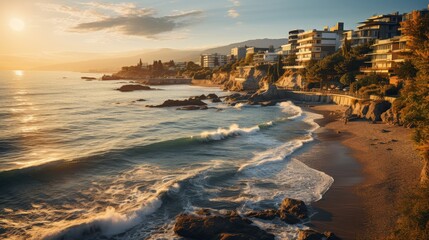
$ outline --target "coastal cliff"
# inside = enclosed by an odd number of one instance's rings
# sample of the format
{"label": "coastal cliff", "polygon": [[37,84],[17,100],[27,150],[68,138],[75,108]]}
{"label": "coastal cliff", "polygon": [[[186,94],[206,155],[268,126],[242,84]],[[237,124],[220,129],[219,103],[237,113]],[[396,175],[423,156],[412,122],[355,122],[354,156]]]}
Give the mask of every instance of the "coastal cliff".
{"label": "coastal cliff", "polygon": [[237,91],[255,91],[259,90],[262,84],[262,81],[268,74],[264,71],[252,66],[246,66],[244,67],[239,67],[233,72],[231,74],[228,81],[224,83],[224,90]]}
{"label": "coastal cliff", "polygon": [[275,85],[279,87],[280,88],[298,88],[301,86],[303,86],[303,83],[304,79],[301,74],[294,72],[290,71],[287,71],[276,81]]}

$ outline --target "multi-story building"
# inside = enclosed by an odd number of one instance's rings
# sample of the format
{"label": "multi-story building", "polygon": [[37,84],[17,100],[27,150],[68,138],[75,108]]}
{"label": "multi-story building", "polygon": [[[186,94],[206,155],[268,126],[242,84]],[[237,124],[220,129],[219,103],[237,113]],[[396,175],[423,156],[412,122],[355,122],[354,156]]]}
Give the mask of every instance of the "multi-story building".
{"label": "multi-story building", "polygon": [[227,65],[227,56],[216,53],[212,54],[203,54],[202,53],[200,63],[201,61],[201,66],[205,68],[213,68],[225,65],[226,63]]}
{"label": "multi-story building", "polygon": [[279,54],[277,53],[265,51],[266,52],[259,52],[253,55],[253,62],[255,65],[264,64],[268,64],[277,62],[279,57]]}
{"label": "multi-story building", "polygon": [[231,59],[238,60],[238,61],[244,58],[245,58],[246,54],[246,47],[236,47],[231,49],[230,54]]}
{"label": "multi-story building", "polygon": [[292,54],[296,53],[297,51],[296,47],[298,46],[298,35],[303,32],[305,31],[301,29],[296,29],[294,30],[289,31],[288,43],[284,45],[281,46],[282,50],[282,55],[286,56]]}
{"label": "multi-story building", "polygon": [[[263,52],[270,51],[270,48],[253,47],[248,47],[247,49],[246,47],[246,55],[251,54],[261,53]],[[272,51],[275,49],[271,49]]]}
{"label": "multi-story building", "polygon": [[373,52],[367,55],[371,56],[371,62],[370,60],[371,67],[361,67],[361,72],[368,74],[372,73],[383,74],[387,76],[392,76],[395,65],[401,62],[405,61],[403,54],[403,52],[407,51],[406,46],[406,38],[397,36],[393,38],[381,40],[376,40],[375,44],[372,45],[373,49]]}
{"label": "multi-story building", "polygon": [[344,34],[344,38],[351,42],[351,45],[354,46],[361,45],[373,42],[378,39],[386,39],[395,37],[400,35],[400,23],[402,20],[402,15],[397,12],[396,13],[388,14],[376,15],[369,18],[364,21],[359,23],[356,30],[352,31],[349,31]]}
{"label": "multi-story building", "polygon": [[298,46],[296,47],[297,51],[296,53],[297,57],[297,66],[288,66],[285,68],[304,68],[309,61],[314,60],[320,60],[338,50],[341,45],[341,41],[344,29],[344,24],[340,22],[333,27],[325,27],[324,30],[315,30],[315,29],[299,33],[297,42]]}

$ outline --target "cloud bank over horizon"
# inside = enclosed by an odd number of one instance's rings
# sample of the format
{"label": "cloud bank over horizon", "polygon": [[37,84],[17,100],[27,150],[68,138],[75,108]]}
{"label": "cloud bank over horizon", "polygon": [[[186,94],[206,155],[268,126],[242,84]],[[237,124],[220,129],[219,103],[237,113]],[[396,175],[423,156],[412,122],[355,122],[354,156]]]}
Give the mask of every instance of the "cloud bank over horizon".
{"label": "cloud bank over horizon", "polygon": [[67,29],[67,31],[80,33],[84,33],[100,31],[104,31],[118,33],[122,35],[143,37],[151,39],[161,39],[160,34],[172,32],[198,23],[203,15],[203,11],[199,10],[181,11],[176,11],[172,14],[163,16],[157,16],[157,11],[152,8],[141,8],[132,3],[109,3],[89,2],[78,4],[81,6],[73,6],[54,4],[44,4],[40,6],[46,10],[67,15],[70,26]]}

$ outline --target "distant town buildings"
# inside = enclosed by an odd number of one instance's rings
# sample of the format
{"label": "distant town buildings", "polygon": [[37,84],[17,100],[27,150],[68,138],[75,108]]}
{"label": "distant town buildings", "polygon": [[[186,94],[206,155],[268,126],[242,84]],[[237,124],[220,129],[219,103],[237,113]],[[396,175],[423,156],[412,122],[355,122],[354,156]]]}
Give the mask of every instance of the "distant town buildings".
{"label": "distant town buildings", "polygon": [[245,58],[246,54],[246,47],[236,47],[231,49],[230,54],[231,59],[239,61],[240,60],[244,58]]}
{"label": "distant town buildings", "polygon": [[216,53],[212,54],[202,54],[200,59],[201,65],[204,68],[213,68],[225,65],[226,63],[227,65],[227,56]]}
{"label": "distant town buildings", "polygon": [[268,64],[277,62],[279,57],[279,54],[274,52],[264,51],[266,52],[259,52],[253,55],[253,61],[255,65],[264,64]]}

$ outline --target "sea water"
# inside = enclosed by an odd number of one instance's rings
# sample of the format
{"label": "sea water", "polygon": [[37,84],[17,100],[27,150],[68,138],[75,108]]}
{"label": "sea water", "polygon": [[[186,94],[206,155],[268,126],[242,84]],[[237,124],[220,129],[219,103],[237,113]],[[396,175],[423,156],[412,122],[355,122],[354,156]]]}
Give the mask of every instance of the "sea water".
{"label": "sea water", "polygon": [[[171,108],[148,108],[144,105],[157,105],[168,99],[183,99],[193,96],[212,93],[222,96],[229,94],[218,89],[185,85],[157,86],[158,90],[149,91],[121,92],[115,90],[129,81],[86,81],[79,78],[85,74],[66,72],[38,72],[4,71],[0,73],[0,238],[21,239],[179,239],[172,230],[175,216],[183,212],[191,212],[200,208],[209,208],[217,211],[236,210],[241,214],[247,211],[277,207],[284,197],[289,197],[303,200],[308,203],[319,200],[334,181],[331,177],[302,163],[294,155],[297,149],[305,149],[305,145],[313,140],[313,131],[319,127],[314,121],[319,115],[305,112],[290,102],[284,102],[275,106],[263,107],[240,104],[234,107],[221,103],[208,102],[209,110],[182,111]],[[280,222],[267,222],[255,220],[256,224],[283,239],[293,238],[297,228]],[[84,75],[100,77],[97,73]]]}

